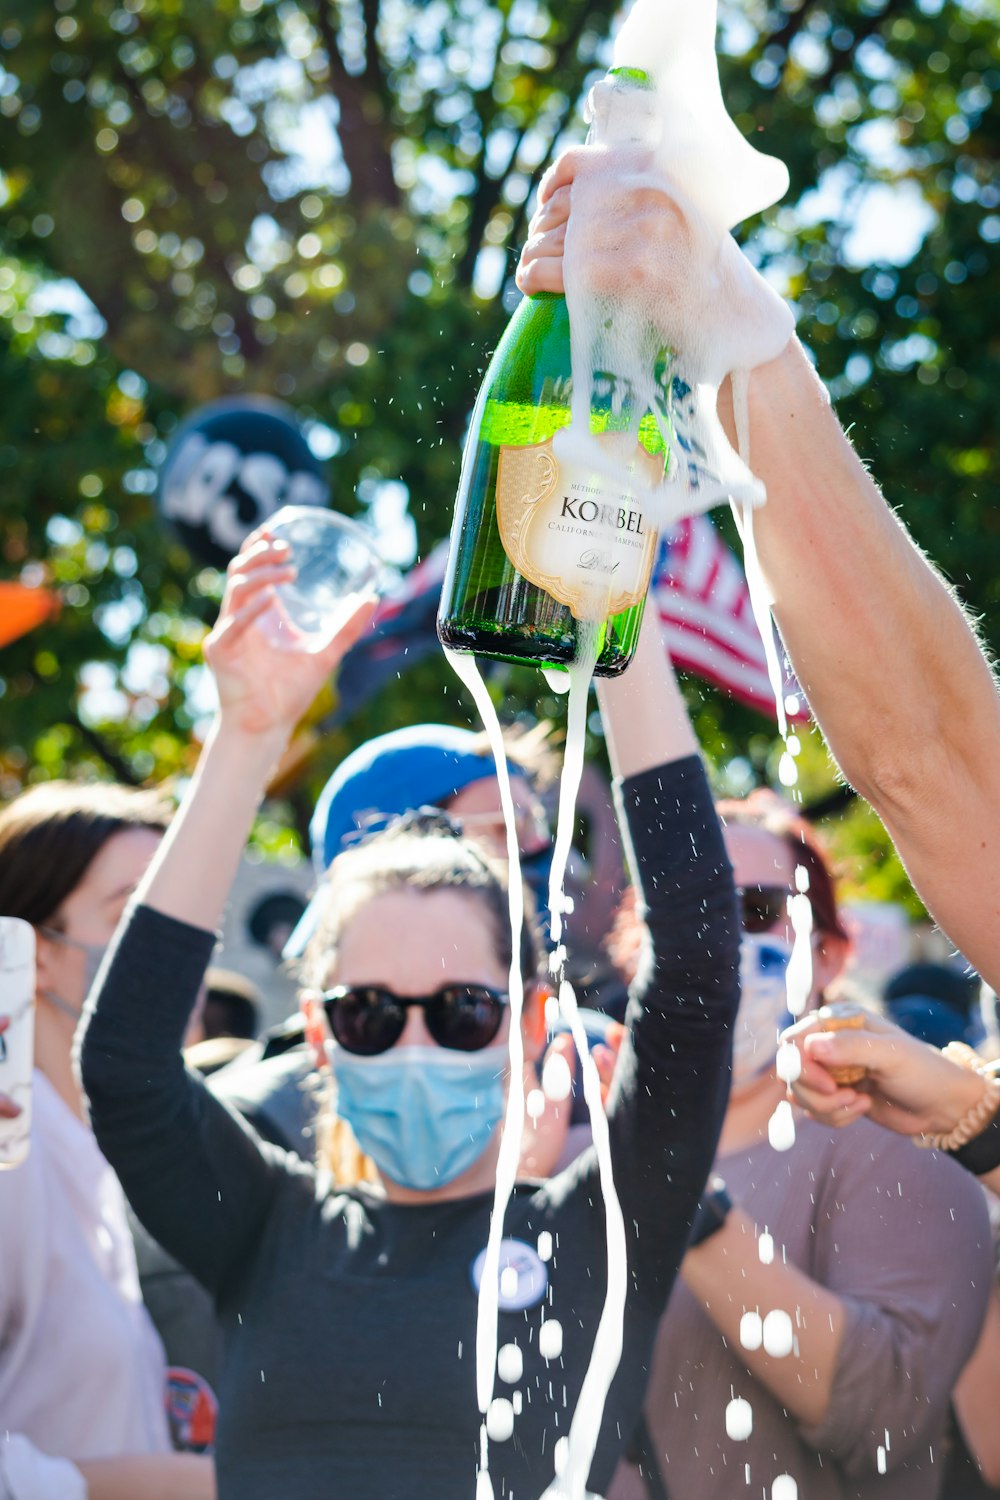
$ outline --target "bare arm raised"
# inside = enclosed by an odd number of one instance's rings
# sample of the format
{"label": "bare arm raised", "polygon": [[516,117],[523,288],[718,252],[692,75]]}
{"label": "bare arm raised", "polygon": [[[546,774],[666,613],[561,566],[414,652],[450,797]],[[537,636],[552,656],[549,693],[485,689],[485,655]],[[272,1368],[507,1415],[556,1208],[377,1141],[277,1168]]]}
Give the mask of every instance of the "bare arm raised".
{"label": "bare arm raised", "polygon": [[[754,534],[778,623],[800,682],[844,774],[878,811],[925,903],[946,932],[991,983],[1000,985],[1000,949],[995,940],[1000,900],[1000,697],[975,633],[950,590],[899,523],[851,446],[800,344],[793,338],[780,357],[754,370],[749,383],[750,463],[768,489],[768,503],[754,518]],[[685,240],[676,206],[647,186],[637,187],[630,208],[612,224],[593,223],[586,239],[592,284],[656,290],[657,265],[682,275]],[[562,257],[574,177],[590,168],[587,148],[576,148],[557,161],[544,181],[517,277],[527,293],[563,290]],[[731,398],[724,388],[719,410],[732,433]]]}
{"label": "bare arm raised", "polygon": [[751,463],[768,488],[768,503],[754,518],[755,539],[779,627],[813,711],[847,779],[877,810],[928,909],[954,942],[992,983],[1000,981],[1000,949],[995,942],[1000,899],[1000,778],[996,770],[1000,739],[1000,697],[975,633],[951,591],[893,514],[845,436],[797,339],[777,360],[753,372],[750,382]]}
{"label": "bare arm raised", "polygon": [[650,606],[645,613],[635,657],[629,671],[618,678],[598,680],[597,689],[613,773],[619,777],[633,776],[663,763],[697,753],[698,745],[664,646],[654,607]]}
{"label": "bare arm raised", "polygon": [[341,658],[370,624],[375,601],[365,601],[322,652],[281,651],[252,627],[270,604],[274,587],[293,578],[287,543],[271,541],[265,530],[250,537],[229,567],[223,604],[217,623],[205,643],[205,658],[216,680],[221,705],[185,800],[132,902],[149,906],[165,915],[210,931],[218,926],[263,789],[295,726]]}

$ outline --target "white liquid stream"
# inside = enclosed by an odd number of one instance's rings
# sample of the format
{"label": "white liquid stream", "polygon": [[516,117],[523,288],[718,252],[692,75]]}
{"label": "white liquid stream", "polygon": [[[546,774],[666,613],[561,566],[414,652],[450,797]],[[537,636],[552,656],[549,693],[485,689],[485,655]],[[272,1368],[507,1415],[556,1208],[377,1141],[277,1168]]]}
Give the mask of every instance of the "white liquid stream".
{"label": "white liquid stream", "polygon": [[[591,1357],[568,1435],[559,1445],[555,1480],[545,1494],[553,1500],[583,1500],[607,1396],[621,1356],[627,1284],[626,1228],[614,1185],[608,1126],[602,1102],[600,1076],[592,1057],[572,986],[561,975],[566,950],[561,941],[565,911],[564,882],[575,822],[576,799],[583,770],[589,686],[599,651],[600,625],[580,622],[578,626],[578,658],[568,670],[569,690],[566,745],[549,894],[554,953],[550,961],[559,983],[559,1010],[571,1028],[592,1130],[605,1206],[608,1285]],[[523,894],[508,769],[498,717],[473,657],[445,651],[450,664],[475,700],[493,749],[505,820],[510,867],[509,896],[512,933],[510,1053],[511,1074],[487,1251],[479,1290],[476,1361],[478,1405],[483,1416],[476,1500],[495,1500],[489,1469],[489,1441],[505,1441],[513,1431],[514,1415],[509,1401],[494,1399],[498,1359],[498,1324],[499,1256],[506,1210],[514,1188],[520,1156],[525,1107],[521,1021],[524,982],[520,970],[520,939],[523,920]],[[561,1353],[561,1329],[552,1317],[542,1327],[549,1359]],[[509,1368],[510,1358],[505,1348],[503,1364]]]}
{"label": "white liquid stream", "polygon": [[625,1226],[614,1183],[608,1125],[602,1101],[600,1077],[589,1048],[572,985],[561,975],[565,873],[574,831],[576,802],[584,761],[588,692],[599,650],[599,626],[577,622],[578,656],[567,674],[570,679],[565,756],[560,788],[556,839],[550,876],[549,900],[561,1014],[571,1027],[587,1104],[605,1208],[608,1283],[591,1357],[553,1485],[546,1492],[547,1500],[583,1500],[608,1393],[621,1357],[627,1284],[627,1252]]}
{"label": "white liquid stream", "polygon": [[548,893],[552,941],[557,953],[561,944],[565,909],[565,874],[573,839],[576,801],[583,770],[588,695],[599,648],[599,626],[586,622],[577,622],[577,658],[565,674],[569,681],[566,740],[559,795],[556,836],[550,872]]}
{"label": "white liquid stream", "polygon": [[[576,800],[584,763],[588,693],[599,648],[599,625],[578,621],[578,657],[558,685],[568,687],[567,735],[549,893],[553,953],[550,963],[559,984],[559,1011],[571,1027],[590,1119],[605,1206],[608,1285],[591,1357],[568,1435],[557,1444],[556,1476],[541,1500],[587,1500],[587,1484],[608,1393],[621,1357],[627,1285],[627,1251],[624,1221],[614,1185],[608,1126],[602,1103],[600,1079],[589,1048],[572,986],[562,976],[566,951],[562,941],[567,904],[563,889],[574,829]],[[507,761],[499,721],[474,657],[446,651],[446,657],[477,705],[493,751],[506,827],[512,942],[510,1052],[511,1075],[487,1251],[479,1293],[476,1360],[478,1405],[483,1416],[475,1500],[496,1500],[489,1468],[489,1441],[507,1441],[514,1431],[516,1413],[507,1398],[494,1399],[498,1356],[499,1257],[506,1210],[514,1188],[520,1158],[525,1108],[521,1022],[524,989],[519,959],[524,900]],[[799,742],[789,733],[782,675],[770,605],[754,545],[751,503],[745,505],[741,516],[747,578],[753,610],[764,645],[780,731],[786,746],[780,779],[791,787],[798,781],[793,752]],[[806,870],[796,867],[796,893],[788,902],[795,939],[787,977],[789,1011],[798,1016],[804,1010],[812,985],[811,911]],[[776,1110],[768,1135],[777,1150],[788,1150],[796,1139],[791,1108],[784,1100]],[[739,1399],[726,1410],[730,1438],[745,1440],[753,1426],[751,1404]],[[749,465],[744,383],[735,402],[740,423],[739,457]],[[774,1339],[784,1352],[784,1336]]]}
{"label": "white liquid stream", "polygon": [[491,1500],[493,1489],[488,1470],[488,1438],[487,1423],[494,1392],[497,1365],[500,1264],[500,1249],[507,1206],[515,1184],[521,1151],[525,1108],[522,1021],[524,985],[520,961],[521,937],[524,917],[523,892],[515,818],[508,767],[499,721],[474,657],[445,650],[445,656],[478,707],[493,752],[505,821],[509,870],[509,907],[511,926],[511,960],[509,974],[510,1019],[509,1036],[510,1074],[506,1113],[497,1166],[494,1203],[478,1299],[476,1362],[478,1405],[482,1414],[480,1471],[477,1483],[477,1500]]}
{"label": "white liquid stream", "polygon": [[[790,733],[785,706],[784,680],[779,655],[770,599],[755,547],[752,508],[746,504],[739,519],[744,549],[745,570],[754,618],[763,643],[779,730],[785,745],[779,772],[780,781],[791,790],[797,783],[798,773],[795,758],[799,748],[798,738]],[[795,1017],[802,1015],[808,1004],[813,988],[812,910],[808,895],[809,879],[805,866],[796,865],[794,875],[796,891],[788,900],[788,912],[793,932],[793,946],[786,973],[787,1010]],[[769,1141],[777,1151],[789,1150],[796,1140],[794,1116],[789,1102],[781,1100],[769,1124]],[[734,408],[736,413],[740,456],[749,466],[749,448],[745,380],[734,380]],[[790,1084],[798,1074],[797,1066],[779,1049],[777,1061],[780,1076]]]}
{"label": "white liquid stream", "polygon": [[[614,1185],[608,1126],[602,1103],[600,1079],[589,1048],[572,986],[562,975],[566,951],[562,941],[567,904],[563,885],[574,832],[576,800],[584,763],[588,693],[599,648],[599,624],[578,622],[578,658],[565,674],[546,674],[552,688],[568,692],[567,735],[549,893],[553,954],[549,963],[559,983],[559,1011],[571,1027],[590,1119],[605,1206],[608,1284],[590,1361],[567,1437],[557,1443],[554,1480],[540,1500],[587,1500],[587,1484],[608,1393],[621,1357],[627,1285],[627,1251],[624,1221]],[[510,866],[509,897],[512,936],[510,1053],[511,1073],[486,1258],[479,1292],[476,1359],[478,1404],[483,1417],[475,1500],[496,1500],[489,1468],[489,1440],[506,1441],[514,1431],[516,1412],[507,1398],[494,1399],[498,1354],[499,1256],[506,1210],[514,1187],[520,1158],[525,1107],[521,1021],[524,994],[519,955],[523,908],[519,855],[507,764],[499,721],[474,657],[445,651],[447,659],[476,702],[494,754],[504,816]],[[779,775],[789,788],[797,783],[797,738],[789,733],[782,674],[770,604],[754,545],[751,501],[744,504],[741,518],[747,579],[754,616],[763,641],[779,727],[786,746]],[[806,870],[796,866],[796,894],[788,900],[794,940],[787,978],[789,1011],[801,1015],[812,988],[811,911]],[[796,1132],[790,1106],[782,1100],[768,1134],[777,1151],[793,1146]],[[744,1441],[752,1430],[752,1407],[740,1398],[726,1408],[729,1438]],[[735,379],[740,458],[749,467],[744,379]],[[784,1313],[774,1327],[775,1354],[788,1352]],[[572,425],[562,441],[568,450],[576,435]],[[762,1236],[761,1259],[767,1258]]]}
{"label": "white liquid stream", "polygon": [[[747,503],[738,517],[743,542],[745,569],[753,614],[763,643],[779,730],[785,745],[779,768],[779,779],[789,790],[798,784],[796,759],[801,741],[789,731],[783,677],[770,598],[755,547],[752,508]],[[796,1018],[806,1010],[813,988],[812,909],[808,894],[809,876],[804,866],[797,864],[794,872],[795,892],[787,901],[794,939],[786,975],[787,1010]],[[760,1324],[760,1341],[769,1355],[782,1359],[794,1351],[794,1328],[789,1314],[775,1309]],[[768,1142],[778,1154],[793,1148],[797,1134],[791,1102],[781,1099],[768,1123]],[[734,407],[740,456],[749,468],[748,376],[733,376]],[[781,1044],[776,1055],[776,1072],[787,1085],[795,1081],[801,1070],[801,1057],[795,1044]],[[798,1488],[790,1475],[778,1475],[772,1485],[772,1500],[795,1500]],[[770,1264],[774,1255],[773,1240],[766,1231],[759,1239],[760,1262]],[[758,1316],[744,1315],[751,1341],[746,1347],[756,1347]]]}

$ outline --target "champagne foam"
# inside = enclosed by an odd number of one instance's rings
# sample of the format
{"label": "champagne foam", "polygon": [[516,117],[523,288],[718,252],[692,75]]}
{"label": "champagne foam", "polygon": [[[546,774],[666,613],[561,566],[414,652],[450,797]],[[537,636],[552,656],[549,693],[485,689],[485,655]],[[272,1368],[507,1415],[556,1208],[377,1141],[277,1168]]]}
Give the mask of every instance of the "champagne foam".
{"label": "champagne foam", "polygon": [[[505,823],[509,872],[509,911],[511,926],[511,959],[508,984],[510,1008],[509,1044],[510,1070],[506,1112],[497,1165],[494,1204],[479,1291],[477,1318],[476,1361],[478,1407],[484,1418],[480,1435],[480,1462],[476,1491],[477,1500],[492,1500],[493,1490],[488,1461],[489,1437],[507,1429],[507,1403],[501,1408],[493,1403],[498,1357],[498,1319],[501,1276],[500,1253],[506,1209],[514,1189],[521,1152],[525,1112],[524,1057],[522,1026],[524,983],[520,961],[521,935],[524,918],[523,889],[515,815],[507,761],[499,720],[474,657],[445,650],[446,659],[471,694],[479,710],[493,752]],[[508,1420],[513,1431],[513,1411]]]}
{"label": "champagne foam", "polygon": [[[598,148],[575,176],[565,250],[565,284],[573,337],[573,441],[581,450],[589,443],[594,371],[611,371],[635,397],[636,427],[646,409],[657,417],[672,455],[666,480],[654,493],[652,520],[660,529],[735,495],[748,504],[761,504],[764,490],[729,444],[716,413],[718,389],[725,377],[778,356],[791,334],[794,320],[782,300],[740,253],[728,230],[778,200],[789,186],[784,164],[755,150],[724,110],[715,51],[716,0],[637,0],[615,42],[614,64],[627,72],[642,69],[653,86],[649,90],[611,77],[590,92],[591,143]],[[637,188],[660,197],[674,217],[674,236],[631,253],[633,194]],[[635,268],[633,284],[598,285],[589,251],[595,241],[604,247],[603,265],[621,262]],[[658,355],[670,350],[666,403],[653,378]]]}

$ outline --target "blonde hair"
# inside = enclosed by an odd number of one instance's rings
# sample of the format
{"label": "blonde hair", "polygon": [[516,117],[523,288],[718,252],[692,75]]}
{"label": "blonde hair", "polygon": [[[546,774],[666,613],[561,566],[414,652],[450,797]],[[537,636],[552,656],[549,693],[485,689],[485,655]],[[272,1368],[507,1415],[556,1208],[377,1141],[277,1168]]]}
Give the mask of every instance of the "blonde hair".
{"label": "blonde hair", "polygon": [[375,1183],[379,1181],[378,1169],[372,1159],[362,1151],[349,1125],[336,1113],[336,1087],[332,1076],[327,1069],[319,1078],[319,1100],[315,1125],[315,1158],[317,1168],[328,1175],[336,1187],[351,1188],[363,1182]]}
{"label": "blonde hair", "polygon": [[[517,767],[538,790],[546,791],[558,781],[561,768],[561,758],[556,743],[558,735],[555,726],[547,719],[528,726],[518,723],[503,726],[502,734],[505,754],[509,764]],[[472,752],[492,761],[492,748],[488,735],[483,731],[477,735]]]}

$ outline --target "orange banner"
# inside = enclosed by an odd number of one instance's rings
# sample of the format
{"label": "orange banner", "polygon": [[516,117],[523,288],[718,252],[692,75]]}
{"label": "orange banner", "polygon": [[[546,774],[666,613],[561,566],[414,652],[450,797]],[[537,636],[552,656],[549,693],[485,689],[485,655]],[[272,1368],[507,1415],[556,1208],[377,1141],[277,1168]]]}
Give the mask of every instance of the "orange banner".
{"label": "orange banner", "polygon": [[60,606],[58,595],[49,590],[0,581],[0,647],[6,646],[57,614]]}

